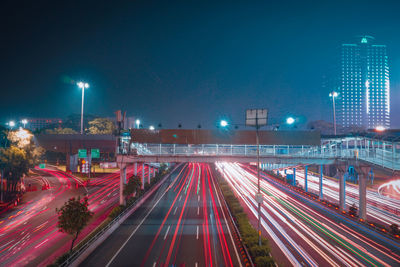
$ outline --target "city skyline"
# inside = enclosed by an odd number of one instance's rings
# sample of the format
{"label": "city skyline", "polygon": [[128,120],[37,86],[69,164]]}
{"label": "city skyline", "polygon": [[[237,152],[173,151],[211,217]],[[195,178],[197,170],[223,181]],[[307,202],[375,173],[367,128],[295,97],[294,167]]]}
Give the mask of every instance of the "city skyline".
{"label": "city skyline", "polygon": [[[326,80],[332,78],[331,70],[336,61],[337,49],[344,43],[359,35],[371,35],[387,46],[391,69],[391,102],[400,99],[400,37],[393,33],[400,26],[394,11],[400,4],[389,1],[384,5],[364,1],[362,5],[346,2],[347,9],[342,10],[341,2],[307,3],[293,2],[287,6],[276,4],[258,4],[250,5],[240,2],[227,8],[222,2],[211,6],[205,3],[199,5],[174,3],[162,4],[158,2],[109,4],[105,2],[62,4],[56,8],[45,1],[32,6],[22,4],[8,3],[5,9],[7,13],[3,18],[6,31],[2,45],[5,57],[0,64],[2,84],[2,92],[0,117],[6,120],[22,117],[47,117],[49,113],[56,117],[61,117],[80,112],[80,92],[75,83],[81,80],[88,82],[91,86],[85,93],[85,113],[107,116],[117,110],[126,110],[128,115],[136,115],[152,123],[161,123],[166,127],[175,127],[179,123],[194,129],[198,124],[212,128],[221,117],[228,117],[236,123],[243,123],[245,109],[261,107],[269,109],[270,117],[284,121],[287,116],[302,117],[302,123],[321,119],[332,122],[331,100],[327,94],[336,88],[326,86]],[[400,128],[400,107],[392,103],[392,127]],[[373,11],[375,15],[366,20],[364,15]],[[72,19],[70,14],[74,14],[79,20]]]}
{"label": "city skyline", "polygon": [[0,48],[0,266],[228,266],[400,266],[400,34],[400,1],[389,0],[185,1],[151,0],[19,1],[5,0],[0,11],[1,39]]}

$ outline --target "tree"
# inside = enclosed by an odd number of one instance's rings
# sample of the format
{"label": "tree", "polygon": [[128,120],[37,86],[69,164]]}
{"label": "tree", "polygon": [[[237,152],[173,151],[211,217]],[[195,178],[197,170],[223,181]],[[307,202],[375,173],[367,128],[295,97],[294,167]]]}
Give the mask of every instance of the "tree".
{"label": "tree", "polygon": [[[80,132],[81,118],[81,114],[71,114],[63,121],[62,126],[64,128],[70,128],[74,130],[75,131]],[[93,120],[98,117],[93,115],[87,114],[86,113],[83,117],[83,123],[84,127],[88,127],[88,122]]]}
{"label": "tree", "polygon": [[109,119],[105,118],[97,118],[89,122],[89,134],[113,134],[113,133],[115,130],[115,126],[113,122]]}
{"label": "tree", "polygon": [[68,200],[60,209],[55,209],[58,214],[58,227],[60,232],[67,233],[73,237],[71,245],[70,252],[72,252],[73,247],[74,243],[78,237],[79,233],[84,229],[90,219],[94,214],[88,208],[88,197],[84,197],[82,202],[79,196],[76,200],[74,197]]}
{"label": "tree", "polygon": [[126,184],[123,192],[125,196],[128,196],[139,191],[141,188],[141,181],[139,176],[134,176],[130,178],[127,185]]}
{"label": "tree", "polygon": [[8,130],[4,127],[0,125],[0,147],[4,147],[8,146],[7,131]]}
{"label": "tree", "polygon": [[17,192],[17,186],[20,182],[22,176],[28,174],[29,168],[37,164],[44,153],[44,149],[35,145],[33,141],[33,135],[28,130],[22,129],[14,131],[8,131],[6,138],[7,145],[3,148],[0,149],[0,169],[3,171],[4,177],[7,181],[7,187],[5,191],[8,193],[13,193]]}
{"label": "tree", "polygon": [[29,162],[26,152],[22,149],[13,145],[8,148],[0,148],[0,167],[3,171],[5,180],[7,178],[7,187],[6,191],[11,192],[17,192],[17,185],[23,175],[28,173],[29,169]]}
{"label": "tree", "polygon": [[58,127],[60,128],[48,129],[46,129],[45,132],[47,134],[77,134],[78,132],[71,128],[62,128]]}
{"label": "tree", "polygon": [[21,130],[14,131],[10,131],[8,134],[8,139],[11,144],[19,148],[24,150],[26,153],[26,158],[28,162],[29,167],[33,167],[34,165],[38,164],[45,151],[44,150],[44,149],[36,145],[33,140],[33,136],[32,133],[27,130],[23,129],[19,129]]}

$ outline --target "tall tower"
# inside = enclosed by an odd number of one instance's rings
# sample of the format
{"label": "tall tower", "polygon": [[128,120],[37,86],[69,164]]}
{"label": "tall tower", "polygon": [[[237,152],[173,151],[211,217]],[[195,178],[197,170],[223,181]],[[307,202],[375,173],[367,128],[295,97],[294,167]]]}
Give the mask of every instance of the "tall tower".
{"label": "tall tower", "polygon": [[390,92],[389,75],[388,58],[386,52],[386,45],[381,45],[373,44],[374,38],[370,36],[363,36],[358,39],[358,43],[352,44],[342,44],[341,59],[340,95],[338,101],[338,123],[345,127],[352,127],[375,128],[379,127],[390,128]]}

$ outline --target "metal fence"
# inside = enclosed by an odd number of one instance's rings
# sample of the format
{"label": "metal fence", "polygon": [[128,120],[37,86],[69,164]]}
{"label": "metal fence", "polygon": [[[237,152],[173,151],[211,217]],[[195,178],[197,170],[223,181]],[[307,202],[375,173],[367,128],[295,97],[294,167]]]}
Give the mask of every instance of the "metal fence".
{"label": "metal fence", "polygon": [[[330,158],[357,158],[368,162],[377,165],[394,170],[400,170],[400,142],[396,141],[388,141],[361,136],[353,136],[349,137],[334,137],[321,139],[321,145],[317,146],[305,145],[259,145],[260,156],[294,157],[315,158],[319,158],[323,159]],[[253,145],[199,144],[201,145],[185,144],[166,144],[144,143],[130,143],[130,137],[126,137],[118,149],[118,154],[127,155],[133,154],[140,155],[173,156],[190,156],[195,155],[208,156],[225,156],[229,155],[234,156],[257,156],[257,146]]]}
{"label": "metal fence", "polygon": [[73,251],[69,256],[60,266],[64,267],[69,265],[73,262],[91,245],[97,240],[107,231],[112,227],[124,216],[129,212],[131,208],[135,206],[137,203],[143,199],[144,195],[142,195],[134,202],[130,205],[121,213],[115,218],[106,225],[103,228],[87,241],[76,250]]}

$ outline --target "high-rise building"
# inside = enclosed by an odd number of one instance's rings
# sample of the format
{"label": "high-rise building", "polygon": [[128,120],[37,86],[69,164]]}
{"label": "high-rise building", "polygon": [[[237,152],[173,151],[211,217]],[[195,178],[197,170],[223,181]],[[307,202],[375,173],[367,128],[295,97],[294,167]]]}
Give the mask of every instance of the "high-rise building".
{"label": "high-rise building", "polygon": [[28,118],[27,121],[26,127],[32,131],[39,130],[50,127],[55,128],[60,127],[62,123],[62,119],[58,118]]}
{"label": "high-rise building", "polygon": [[338,123],[345,127],[361,127],[370,129],[379,127],[390,128],[390,93],[389,74],[388,59],[386,51],[386,45],[382,45],[374,44],[374,38],[370,36],[363,36],[358,39],[358,43],[350,44],[342,44],[341,53],[341,74],[339,90],[338,107]]}

